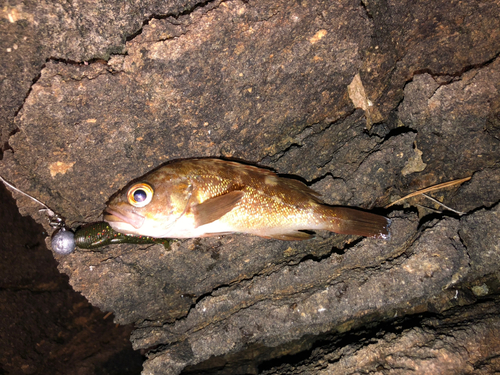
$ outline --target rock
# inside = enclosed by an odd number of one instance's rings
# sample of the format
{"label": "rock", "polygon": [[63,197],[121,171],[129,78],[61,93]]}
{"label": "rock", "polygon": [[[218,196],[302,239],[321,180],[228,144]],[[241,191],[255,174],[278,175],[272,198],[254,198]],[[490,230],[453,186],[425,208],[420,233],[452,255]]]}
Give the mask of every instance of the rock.
{"label": "rock", "polygon": [[[108,198],[128,182],[170,159],[203,156],[235,158],[273,168],[279,173],[296,175],[315,188],[329,204],[359,206],[393,217],[392,240],[383,241],[320,233],[311,241],[285,242],[240,235],[183,240],[170,247],[124,244],[54,256],[74,289],[103,311],[111,311],[119,324],[135,323],[132,344],[147,353],[144,374],[206,373],[289,373],[296,370],[311,373],[395,369],[428,372],[438,364],[444,372],[482,364],[484,369],[499,370],[494,359],[498,350],[496,304],[478,302],[497,299],[497,237],[491,229],[498,208],[498,136],[500,3],[496,0],[460,3],[366,2],[270,2],[258,1],[201,2],[81,3],[71,5],[22,3],[4,8],[4,50],[8,54],[2,67],[2,155],[0,175],[65,218],[68,227],[99,220]],[[429,193],[439,202],[467,214],[460,217],[420,195],[396,207],[382,208],[403,196],[434,184],[472,176],[469,182]],[[53,231],[38,203],[14,193],[21,213],[33,217],[49,234]],[[477,349],[455,353],[450,349],[454,344]],[[379,353],[401,353],[402,361]],[[456,327],[466,324],[466,335]],[[490,327],[493,335],[480,337]],[[453,353],[453,362],[441,361]],[[416,217],[417,208],[427,216]],[[299,352],[301,360],[289,360]]]}

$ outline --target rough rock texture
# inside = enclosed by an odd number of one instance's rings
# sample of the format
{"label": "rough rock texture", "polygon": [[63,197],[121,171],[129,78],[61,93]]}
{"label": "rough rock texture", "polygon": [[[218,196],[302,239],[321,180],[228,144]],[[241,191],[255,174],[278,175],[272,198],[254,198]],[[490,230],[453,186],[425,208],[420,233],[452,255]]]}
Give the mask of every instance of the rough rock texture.
{"label": "rough rock texture", "polygon": [[112,323],[112,317],[91,306],[86,299],[69,286],[67,277],[57,271],[57,264],[52,255],[46,248],[42,228],[29,217],[21,217],[13,200],[3,186],[0,186],[2,224],[0,228],[0,247],[1,251],[0,274],[0,307],[1,325],[0,344],[2,348],[0,356],[2,374],[44,374],[111,375],[115,374],[134,375],[140,371],[143,359],[140,353],[133,351],[129,341],[132,326],[118,326]]}
{"label": "rough rock texture", "polygon": [[[498,233],[500,136],[500,19],[500,1],[437,2],[259,1],[169,2],[8,3],[2,10],[3,20],[1,101],[3,158],[0,162],[0,175],[64,216],[68,225],[99,220],[107,199],[126,183],[168,160],[197,156],[234,157],[298,176],[320,192],[327,203],[358,206],[393,217],[392,238],[387,241],[319,233],[313,241],[285,242],[241,235],[185,240],[174,243],[168,251],[161,246],[115,245],[92,251],[79,250],[66,257],[53,254],[74,289],[82,293],[92,305],[113,313],[118,324],[136,324],[131,337],[134,348],[146,352],[143,374],[213,373],[313,373],[390,372],[444,373],[500,371],[497,308],[500,237]],[[403,196],[428,186],[464,177],[472,177],[467,183],[429,193],[445,207],[420,195],[384,211],[383,207]],[[46,216],[33,201],[14,192],[21,214],[29,215],[51,232]],[[446,207],[464,213],[461,217]]]}

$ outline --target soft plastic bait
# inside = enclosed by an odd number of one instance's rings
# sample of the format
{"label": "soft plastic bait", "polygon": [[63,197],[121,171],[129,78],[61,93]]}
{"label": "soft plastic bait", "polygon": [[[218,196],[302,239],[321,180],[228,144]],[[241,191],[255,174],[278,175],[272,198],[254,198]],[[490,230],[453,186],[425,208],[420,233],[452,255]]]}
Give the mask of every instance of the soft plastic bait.
{"label": "soft plastic bait", "polygon": [[156,238],[144,236],[122,234],[113,230],[106,222],[94,222],[96,223],[87,224],[77,229],[74,233],[65,227],[61,227],[52,237],[52,248],[56,253],[65,255],[73,252],[76,246],[83,249],[95,249],[107,245],[124,243],[141,244],[162,244],[167,250],[173,240],[164,238]]}
{"label": "soft plastic bait", "polygon": [[56,253],[64,255],[70,254],[74,251],[76,246],[83,249],[95,249],[106,245],[123,243],[142,244],[162,244],[167,250],[173,239],[147,237],[147,236],[123,234],[115,231],[105,222],[98,222],[85,225],[77,229],[75,233],[66,226],[64,218],[39,200],[17,188],[0,176],[0,181],[4,183],[7,187],[23,195],[28,197],[43,207],[41,210],[45,211],[49,221],[50,227],[57,228],[52,237],[52,248]]}

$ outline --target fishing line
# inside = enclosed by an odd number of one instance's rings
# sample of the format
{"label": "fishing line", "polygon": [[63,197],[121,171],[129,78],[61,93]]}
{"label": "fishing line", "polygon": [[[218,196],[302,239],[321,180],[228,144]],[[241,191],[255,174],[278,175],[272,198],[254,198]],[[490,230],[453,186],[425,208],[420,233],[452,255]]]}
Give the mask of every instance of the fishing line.
{"label": "fishing line", "polygon": [[73,253],[76,247],[83,249],[94,249],[112,244],[126,243],[141,244],[163,244],[168,251],[170,245],[173,240],[164,238],[157,238],[124,234],[115,231],[105,222],[100,222],[90,223],[80,227],[74,232],[67,227],[63,216],[57,213],[42,202],[36,198],[24,192],[13,185],[0,176],[0,179],[6,187],[27,197],[43,207],[40,211],[45,211],[51,227],[56,229],[52,236],[51,242],[51,246],[54,252],[61,255],[67,255]]}

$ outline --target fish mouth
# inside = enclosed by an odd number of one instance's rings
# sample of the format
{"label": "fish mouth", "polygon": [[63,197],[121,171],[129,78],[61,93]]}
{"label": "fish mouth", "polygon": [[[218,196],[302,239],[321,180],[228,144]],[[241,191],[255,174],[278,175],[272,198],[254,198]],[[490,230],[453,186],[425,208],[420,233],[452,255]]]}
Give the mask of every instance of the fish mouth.
{"label": "fish mouth", "polygon": [[130,225],[136,229],[140,229],[145,221],[145,217],[139,214],[133,212],[127,211],[123,211],[115,208],[113,209],[107,207],[104,212],[104,221],[105,221],[111,224],[116,223],[125,223]]}

